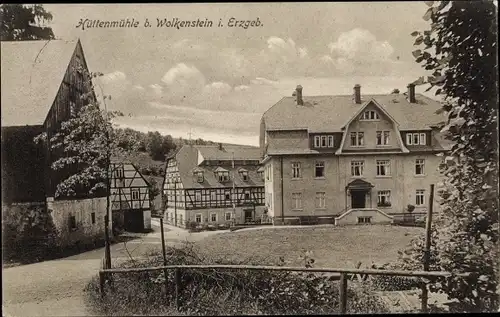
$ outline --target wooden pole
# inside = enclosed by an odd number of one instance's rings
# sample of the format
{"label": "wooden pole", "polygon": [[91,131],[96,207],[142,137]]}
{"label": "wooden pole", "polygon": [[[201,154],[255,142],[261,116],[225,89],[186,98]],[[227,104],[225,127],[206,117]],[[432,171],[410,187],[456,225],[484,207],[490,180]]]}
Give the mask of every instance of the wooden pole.
{"label": "wooden pole", "polygon": [[175,218],[174,223],[176,227],[177,225],[177,178],[174,178],[174,214]]}
{"label": "wooden pole", "polygon": [[105,272],[101,271],[99,273],[99,282],[101,297],[104,297],[105,295],[105,288],[104,290],[105,284]]}
{"label": "wooden pole", "polygon": [[178,311],[180,307],[180,287],[181,279],[180,272],[180,268],[176,268],[175,271],[175,293],[176,307]]}
{"label": "wooden pole", "polygon": [[[429,207],[427,212],[426,227],[426,236],[424,253],[423,264],[423,271],[429,271],[430,261],[430,252],[432,233],[431,229],[432,223],[433,204],[434,196],[434,184],[431,184],[430,186]],[[424,313],[428,312],[428,291],[426,283],[422,283],[421,290],[422,288],[422,296],[421,309]]]}
{"label": "wooden pole", "polygon": [[[162,217],[160,217],[161,237],[162,245],[163,263],[165,267],[167,264],[166,254],[166,250],[164,236],[163,215]],[[168,271],[169,270],[165,269],[162,271],[164,272],[165,282],[165,293],[168,298]]]}
{"label": "wooden pole", "polygon": [[347,310],[347,281],[348,281],[346,273],[341,273],[340,283],[339,288],[340,286],[340,314],[346,314]]}

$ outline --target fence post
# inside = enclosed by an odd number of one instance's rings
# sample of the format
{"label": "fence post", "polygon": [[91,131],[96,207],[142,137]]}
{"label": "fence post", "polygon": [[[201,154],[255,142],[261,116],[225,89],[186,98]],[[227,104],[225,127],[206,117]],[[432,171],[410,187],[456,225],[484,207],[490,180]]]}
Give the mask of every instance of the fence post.
{"label": "fence post", "polygon": [[178,311],[180,307],[180,282],[181,284],[180,268],[176,268],[175,271],[175,293],[176,307]]}
{"label": "fence post", "polygon": [[346,273],[341,273],[340,282],[340,313],[342,314],[346,314],[347,310],[347,283],[348,279]]}
{"label": "fence post", "polygon": [[100,289],[101,297],[104,297],[105,295],[105,276],[104,272],[100,271],[99,272],[99,285]]}
{"label": "fence post", "polygon": [[[427,212],[426,227],[426,238],[425,243],[423,267],[424,271],[429,271],[430,265],[430,251],[432,235],[431,225],[432,225],[433,202],[434,196],[434,184],[431,184],[430,186],[429,207]],[[428,311],[428,292],[427,283],[422,282],[421,290],[422,290],[421,308],[422,312],[427,313]]]}
{"label": "fence post", "polygon": [[[165,267],[167,265],[166,254],[166,250],[164,236],[163,215],[160,219],[161,235],[162,245],[163,263]],[[164,269],[165,285],[165,295],[168,301],[168,273],[167,269]]]}

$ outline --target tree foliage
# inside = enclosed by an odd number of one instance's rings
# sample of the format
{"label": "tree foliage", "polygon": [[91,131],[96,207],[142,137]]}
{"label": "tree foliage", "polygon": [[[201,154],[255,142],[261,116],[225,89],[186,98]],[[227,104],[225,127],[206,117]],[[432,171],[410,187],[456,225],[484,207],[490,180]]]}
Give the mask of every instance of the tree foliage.
{"label": "tree foliage", "polygon": [[41,4],[30,5],[22,4],[2,4],[0,7],[0,37],[1,41],[39,40],[48,40],[55,39],[54,33],[50,27],[45,26],[46,23],[51,21],[53,17],[51,13],[46,11]]}
{"label": "tree foliage", "polygon": [[[497,58],[497,27],[496,8],[492,1],[442,1],[438,2],[426,1],[429,7],[423,18],[431,24],[430,29],[422,32],[416,31],[412,33],[419,48],[413,52],[417,62],[432,73],[430,77],[417,79],[416,84],[430,84],[429,90],[437,87],[436,94],[444,97],[443,111],[447,114],[447,120],[443,123],[442,130],[453,143],[451,151],[444,157],[440,168],[445,177],[444,186],[441,191],[443,210],[436,220],[436,263],[440,269],[456,273],[473,272],[470,278],[453,277],[445,283],[441,282],[433,285],[434,290],[445,292],[450,299],[457,299],[460,303],[454,310],[461,311],[494,311],[498,310],[497,275],[498,255],[497,251],[498,231],[493,228],[498,225],[498,205],[497,98],[498,69]],[[422,249],[422,244],[416,243],[414,249],[418,254]]]}
{"label": "tree foliage", "polygon": [[[100,196],[105,195],[107,188],[107,181],[108,165],[112,158],[121,158],[126,156],[126,150],[120,146],[124,141],[117,137],[110,120],[118,114],[101,109],[100,104],[95,98],[92,90],[81,96],[84,105],[72,113],[69,119],[61,123],[61,127],[49,137],[45,132],[35,138],[35,142],[46,141],[50,137],[50,145],[54,158],[51,167],[54,171],[60,171],[67,176],[58,183],[56,188],[55,197],[72,197],[84,194]],[[93,73],[86,76],[90,82],[95,78],[102,76],[102,73]],[[110,96],[103,96],[104,100]]]}

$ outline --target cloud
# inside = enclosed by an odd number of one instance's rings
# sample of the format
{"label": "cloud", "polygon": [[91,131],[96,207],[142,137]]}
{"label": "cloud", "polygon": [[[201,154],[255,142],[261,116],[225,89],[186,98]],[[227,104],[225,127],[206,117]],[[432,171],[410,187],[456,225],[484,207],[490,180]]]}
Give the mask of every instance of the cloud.
{"label": "cloud", "polygon": [[333,57],[345,58],[352,60],[356,59],[361,60],[388,60],[394,51],[393,47],[386,41],[378,41],[374,35],[367,30],[356,28],[350,31],[342,33],[338,38],[336,42],[332,42],[328,46]]}
{"label": "cloud", "polygon": [[204,76],[196,67],[191,65],[189,66],[183,63],[179,63],[168,70],[162,78],[162,82],[166,84],[166,85],[170,85],[182,83],[186,83],[194,80],[198,82],[204,82]]}
{"label": "cloud", "polygon": [[256,79],[251,80],[251,83],[255,85],[274,85],[278,82],[276,81],[270,80],[266,78],[260,77],[254,78]]}
{"label": "cloud", "polygon": [[113,71],[115,72],[105,74],[102,76],[101,77],[101,81],[106,84],[108,83],[122,81],[126,80],[126,74],[120,71]]}
{"label": "cloud", "polygon": [[133,87],[134,89],[142,91],[146,89],[142,86],[140,85],[134,85]]}
{"label": "cloud", "polygon": [[161,96],[163,91],[163,87],[161,85],[157,84],[153,84],[149,86],[149,87],[156,96]]}
{"label": "cloud", "polygon": [[244,85],[240,85],[235,87],[234,86],[234,91],[246,91],[250,89],[250,86]]}
{"label": "cloud", "polygon": [[218,97],[228,94],[232,89],[232,87],[228,84],[224,82],[214,82],[210,84],[209,84],[204,87],[204,92],[206,95],[213,96],[220,96]]}

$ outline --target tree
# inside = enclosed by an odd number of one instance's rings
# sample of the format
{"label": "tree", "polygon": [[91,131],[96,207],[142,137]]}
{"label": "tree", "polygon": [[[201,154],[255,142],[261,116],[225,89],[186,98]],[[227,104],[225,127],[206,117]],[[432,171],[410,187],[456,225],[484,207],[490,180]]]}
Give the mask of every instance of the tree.
{"label": "tree", "polygon": [[45,23],[50,22],[53,17],[51,13],[46,11],[41,4],[30,5],[20,4],[2,4],[0,7],[0,40],[3,41],[39,40],[50,40],[55,39],[54,33],[50,27],[45,26]]}
{"label": "tree", "polygon": [[397,89],[393,89],[391,93],[392,94],[399,94],[400,92],[400,90],[396,88]]}
{"label": "tree", "polygon": [[491,0],[442,2],[425,1],[429,7],[423,18],[431,23],[430,30],[411,33],[415,38],[415,45],[421,47],[413,52],[416,62],[421,63],[424,68],[432,72],[431,76],[417,80],[417,84],[430,84],[429,89],[436,87],[436,94],[444,97],[443,111],[448,115],[441,129],[454,144],[450,153],[446,155],[440,168],[445,177],[444,186],[440,193],[442,199],[443,211],[436,220],[435,229],[436,262],[441,269],[455,273],[472,272],[470,278],[453,277],[447,281],[433,284],[433,289],[447,293],[450,299],[456,299],[460,302],[454,310],[467,312],[494,311],[498,310],[497,278],[498,252],[498,229],[494,230],[494,225],[498,226],[498,168],[497,139],[498,101],[497,26],[496,7]]}

